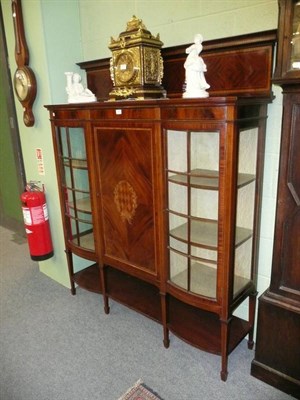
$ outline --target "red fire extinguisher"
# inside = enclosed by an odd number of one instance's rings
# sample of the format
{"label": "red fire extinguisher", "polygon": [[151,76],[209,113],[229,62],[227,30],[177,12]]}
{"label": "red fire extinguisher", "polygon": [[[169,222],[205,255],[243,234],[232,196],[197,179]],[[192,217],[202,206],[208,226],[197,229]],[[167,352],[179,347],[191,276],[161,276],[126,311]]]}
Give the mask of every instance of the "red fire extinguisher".
{"label": "red fire extinguisher", "polygon": [[21,194],[22,208],[24,221],[28,242],[31,259],[35,261],[40,261],[48,259],[53,256],[53,249],[46,201],[44,190],[42,190],[33,182],[29,182],[26,187],[26,191]]}

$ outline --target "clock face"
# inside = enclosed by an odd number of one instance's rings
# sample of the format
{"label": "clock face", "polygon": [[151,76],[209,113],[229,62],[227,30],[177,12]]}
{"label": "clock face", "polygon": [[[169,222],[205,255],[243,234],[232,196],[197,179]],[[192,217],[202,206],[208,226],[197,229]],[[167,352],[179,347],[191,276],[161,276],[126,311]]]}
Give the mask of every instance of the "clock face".
{"label": "clock face", "polygon": [[26,126],[34,126],[34,116],[32,110],[32,106],[36,96],[36,81],[35,76],[32,70],[27,66],[20,66],[16,71],[14,75],[14,80],[13,80],[15,92],[17,96],[23,107],[24,112],[23,115],[23,119]]}
{"label": "clock face", "polygon": [[128,51],[124,51],[118,55],[115,61],[115,73],[116,83],[122,84],[132,82],[134,79],[136,75],[137,70],[135,68],[135,64],[133,55]]}
{"label": "clock face", "polygon": [[14,78],[14,83],[15,91],[19,100],[22,102],[27,100],[30,94],[32,87],[32,78],[30,74],[27,69],[28,68],[18,68],[15,73]]}

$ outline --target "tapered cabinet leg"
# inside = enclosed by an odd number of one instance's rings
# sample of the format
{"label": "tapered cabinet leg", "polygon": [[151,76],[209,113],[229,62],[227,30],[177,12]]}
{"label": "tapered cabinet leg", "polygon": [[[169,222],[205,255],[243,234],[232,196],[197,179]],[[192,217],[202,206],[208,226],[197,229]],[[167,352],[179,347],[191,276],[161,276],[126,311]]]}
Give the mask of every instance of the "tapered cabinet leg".
{"label": "tapered cabinet leg", "polygon": [[169,337],[169,333],[167,317],[167,303],[166,294],[164,293],[160,293],[161,297],[161,308],[162,316],[163,334],[163,339],[164,347],[167,348],[169,347],[170,342]]}
{"label": "tapered cabinet leg", "polygon": [[105,266],[101,266],[100,264],[100,277],[102,296],[103,294],[104,310],[105,314],[109,314],[110,310],[109,303],[109,298],[107,294],[107,289],[105,271]]}
{"label": "tapered cabinet leg", "polygon": [[249,321],[251,328],[249,332],[248,345],[248,349],[253,349],[254,345],[253,335],[254,333],[254,322],[255,318],[256,304],[257,292],[255,292],[255,293],[249,296]]}
{"label": "tapered cabinet leg", "polygon": [[72,295],[74,295],[76,294],[76,290],[73,278],[74,273],[73,262],[73,258],[72,253],[70,250],[66,249],[65,251],[67,259],[68,271],[69,271],[70,285],[71,289],[70,290]]}
{"label": "tapered cabinet leg", "polygon": [[230,318],[229,320],[221,321],[221,371],[220,375],[222,381],[226,381],[228,376],[228,342],[230,323]]}

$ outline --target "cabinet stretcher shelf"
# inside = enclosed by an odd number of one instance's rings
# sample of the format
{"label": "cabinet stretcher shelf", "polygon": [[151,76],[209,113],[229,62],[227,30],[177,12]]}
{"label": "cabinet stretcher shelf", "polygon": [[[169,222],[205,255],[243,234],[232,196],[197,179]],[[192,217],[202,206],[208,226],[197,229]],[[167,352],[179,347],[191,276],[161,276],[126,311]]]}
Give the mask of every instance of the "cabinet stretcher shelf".
{"label": "cabinet stretcher shelf", "polygon": [[101,294],[100,276],[100,272],[99,269],[98,264],[94,264],[78,272],[73,275],[73,281],[78,284],[78,286],[90,291]]}
{"label": "cabinet stretcher shelf", "polygon": [[120,303],[125,305],[130,308],[156,321],[161,323],[161,309],[159,289],[158,287],[154,285],[127,274],[122,271],[107,266],[105,269],[107,282],[107,288],[109,297]]}
{"label": "cabinet stretcher shelf", "polygon": [[[190,184],[192,187],[207,188],[205,189],[217,190],[219,185],[219,172],[214,170],[199,169],[195,169],[188,173],[186,172],[169,176],[169,181],[175,183],[184,185],[188,185],[188,177],[190,177]],[[238,183],[237,187],[239,188],[248,184],[255,180],[255,176],[251,174],[241,173],[238,176]]]}
{"label": "cabinet stretcher shelf", "polygon": [[[216,354],[221,354],[221,323],[219,317],[215,314],[192,306],[184,303],[170,295],[168,300],[169,310],[169,319],[168,326],[171,331],[177,336],[196,347],[208,352]],[[230,324],[230,329],[228,345],[228,353],[230,353],[240,342],[247,334],[251,328],[251,324],[248,322],[233,315]]]}
{"label": "cabinet stretcher shelf", "polygon": [[[206,351],[217,354],[221,353],[221,324],[219,318],[216,314],[193,307],[178,300],[171,295],[168,296],[169,310],[169,328],[176,336],[180,337],[192,345]],[[109,297],[120,303],[125,305],[134,310],[145,315],[161,324],[161,315],[159,289],[153,285],[149,284],[111,267],[106,267],[106,274],[108,286]],[[99,268],[97,264],[94,264],[73,275],[73,280],[81,287],[96,293],[101,293],[101,289]],[[229,338],[229,353],[233,350],[249,331],[250,327],[249,323],[239,318],[233,316],[231,322],[231,326]]]}
{"label": "cabinet stretcher shelf", "polygon": [[[217,222],[213,221],[192,220],[191,223],[190,242],[196,245],[214,249],[217,250],[218,242],[218,227]],[[184,241],[188,241],[188,224],[186,223],[175,228],[170,231],[170,235],[176,239]],[[249,229],[238,227],[237,226],[236,231],[235,245],[236,247],[241,244],[252,236],[252,231]]]}
{"label": "cabinet stretcher shelf", "polygon": [[[196,263],[191,264],[191,271],[190,282],[191,280],[190,292],[205,296],[205,297],[216,298],[217,276],[217,269],[204,264]],[[171,282],[187,290],[188,286],[187,287],[188,276],[187,269],[177,274],[171,278]],[[234,294],[238,292],[249,283],[249,279],[236,275],[234,277]]]}

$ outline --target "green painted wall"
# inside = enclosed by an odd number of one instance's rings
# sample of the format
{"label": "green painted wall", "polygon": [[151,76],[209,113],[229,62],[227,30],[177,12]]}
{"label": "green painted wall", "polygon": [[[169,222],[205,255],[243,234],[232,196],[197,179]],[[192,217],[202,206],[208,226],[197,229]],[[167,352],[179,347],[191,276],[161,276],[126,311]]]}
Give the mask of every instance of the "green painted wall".
{"label": "green painted wall", "polygon": [[[17,221],[18,225],[23,221],[19,197],[19,193],[18,189],[19,185],[15,163],[15,159],[13,151],[13,144],[10,131],[9,116],[6,100],[6,94],[4,90],[0,90],[0,198],[2,208],[5,216],[13,221]],[[6,74],[0,63],[0,88],[4,88]]]}
{"label": "green painted wall", "polygon": [[115,37],[126,28],[126,22],[134,15],[142,19],[148,29],[154,34],[159,33],[165,47],[173,46],[191,42],[196,32],[202,33],[205,40],[220,38],[277,28],[277,19],[278,11],[277,0],[97,0],[79,0],[80,9],[82,42],[84,60],[91,60],[110,56],[108,46],[111,36]]}

